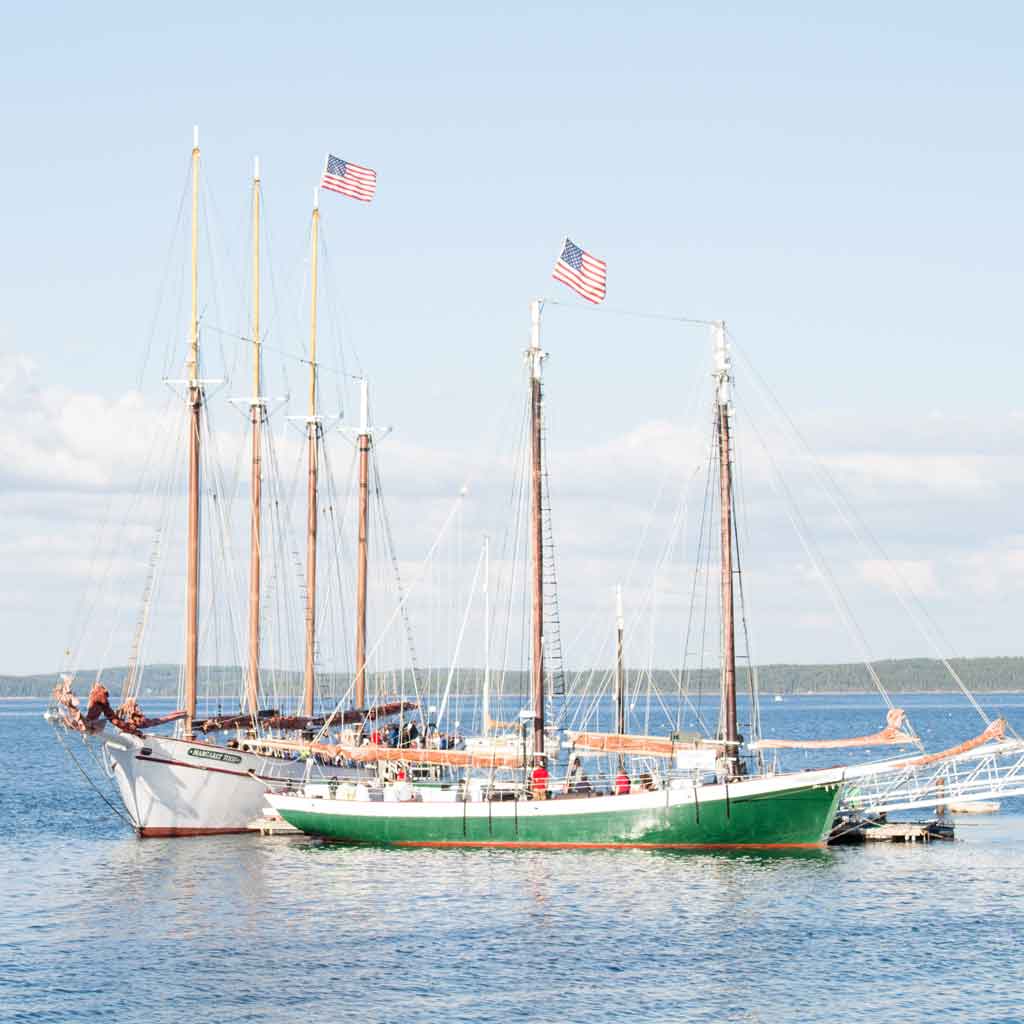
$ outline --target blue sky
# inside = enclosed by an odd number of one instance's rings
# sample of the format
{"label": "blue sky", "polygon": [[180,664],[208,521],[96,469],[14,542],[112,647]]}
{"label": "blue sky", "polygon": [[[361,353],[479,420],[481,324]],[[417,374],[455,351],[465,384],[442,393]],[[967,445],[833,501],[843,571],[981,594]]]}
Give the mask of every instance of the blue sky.
{"label": "blue sky", "polygon": [[[828,10],[807,4],[593,8],[379,5],[370,14],[306,5],[59,5],[6,12],[0,48],[0,92],[5,141],[0,194],[0,346],[11,418],[2,438],[8,469],[0,478],[9,524],[3,557],[17,586],[5,609],[6,671],[50,669],[57,648],[42,621],[69,615],[78,581],[65,575],[39,532],[41,506],[90,507],[114,473],[86,485],[61,472],[60,433],[32,447],[18,432],[45,404],[32,397],[53,388],[111,410],[136,386],[175,227],[193,123],[201,124],[205,177],[224,258],[219,285],[229,292],[245,258],[246,188],[253,153],[262,156],[272,260],[281,285],[276,340],[295,351],[304,343],[301,283],[310,193],[326,150],[378,169],[379,197],[370,208],[329,196],[323,200],[330,264],[326,279],[345,349],[373,377],[378,415],[396,425],[396,473],[403,465],[399,437],[437,455],[441,467],[462,463],[516,384],[530,297],[557,292],[549,270],[565,232],[609,261],[608,307],[726,318],[762,374],[845,481],[893,555],[917,566],[956,645],[967,653],[1017,653],[1011,608],[1021,595],[1016,514],[1020,488],[1021,270],[1024,72],[1017,52],[1024,16],[1016,5],[902,4]],[[566,462],[678,417],[706,351],[706,337],[662,325],[555,310],[547,318],[554,425]],[[589,515],[583,496],[617,509],[616,475],[573,476],[566,465],[566,518]],[[770,657],[815,661],[834,649],[772,620]],[[922,644],[867,605],[884,654],[926,654]],[[184,330],[168,306],[158,321],[158,353]],[[612,533],[578,553],[596,579]],[[657,485],[634,466],[639,492]],[[46,599],[29,597],[45,577]]]}

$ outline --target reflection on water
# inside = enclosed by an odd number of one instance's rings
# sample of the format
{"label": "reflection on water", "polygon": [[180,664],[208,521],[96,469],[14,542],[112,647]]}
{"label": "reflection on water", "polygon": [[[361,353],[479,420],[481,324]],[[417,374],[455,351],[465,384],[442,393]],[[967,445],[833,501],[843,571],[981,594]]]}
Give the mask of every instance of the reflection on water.
{"label": "reflection on water", "polygon": [[[1018,812],[962,823],[958,843],[778,852],[377,850],[332,846],[304,838],[227,837],[205,840],[135,840],[83,784],[40,719],[0,722],[0,821],[0,1018],[38,1022],[77,1020],[216,1021],[386,1021],[667,1021],[830,1022],[852,1011],[878,1022],[917,1020],[1019,1021],[1024,931],[1024,816]],[[969,716],[948,724],[944,705],[914,718],[936,732],[973,730]],[[815,700],[823,728],[837,724]],[[809,714],[788,699],[784,709],[795,717]]]}

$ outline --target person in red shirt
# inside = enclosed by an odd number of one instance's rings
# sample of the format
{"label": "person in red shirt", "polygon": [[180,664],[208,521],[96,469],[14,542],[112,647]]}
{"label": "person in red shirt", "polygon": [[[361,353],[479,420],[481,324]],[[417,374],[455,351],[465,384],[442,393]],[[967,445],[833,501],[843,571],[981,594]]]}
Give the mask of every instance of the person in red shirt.
{"label": "person in red shirt", "polygon": [[624,767],[620,767],[614,781],[614,791],[615,795],[625,795],[630,793],[631,787],[631,781],[628,775],[625,771]]}
{"label": "person in red shirt", "polygon": [[537,765],[533,770],[531,777],[531,786],[534,799],[542,800],[547,799],[548,794],[547,790],[550,777],[549,773],[542,761],[538,761]]}

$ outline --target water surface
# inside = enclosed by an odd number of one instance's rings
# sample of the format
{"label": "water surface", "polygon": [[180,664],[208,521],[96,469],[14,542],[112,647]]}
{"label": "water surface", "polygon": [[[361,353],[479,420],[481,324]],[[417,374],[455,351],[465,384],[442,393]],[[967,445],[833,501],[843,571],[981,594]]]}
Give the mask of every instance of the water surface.
{"label": "water surface", "polygon": [[[0,712],[0,1019],[41,1024],[60,1021],[235,1022],[258,1021],[655,1021],[830,1022],[857,1017],[874,1022],[920,1021],[1021,1022],[1024,1011],[1024,804],[1008,800],[999,816],[961,820],[958,842],[912,847],[885,845],[796,855],[541,851],[369,850],[325,846],[305,838],[226,837],[202,840],[137,840],[87,785],[41,718],[39,702],[4,702]],[[765,706],[765,731],[797,735],[873,731],[882,716],[873,697],[805,697]],[[922,695],[900,699],[933,747],[979,732],[979,720],[954,697]],[[1024,695],[991,697],[1021,727]]]}

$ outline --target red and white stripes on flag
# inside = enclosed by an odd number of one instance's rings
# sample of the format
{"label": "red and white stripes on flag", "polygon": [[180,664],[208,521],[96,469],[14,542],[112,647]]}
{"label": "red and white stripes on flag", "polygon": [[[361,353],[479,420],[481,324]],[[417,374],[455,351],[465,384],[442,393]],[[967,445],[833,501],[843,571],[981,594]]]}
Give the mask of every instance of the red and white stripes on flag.
{"label": "red and white stripes on flag", "polygon": [[376,189],[376,172],[371,169],[346,161],[332,155],[328,155],[320,186],[324,189],[340,193],[351,198],[370,203],[374,196]]}
{"label": "red and white stripes on flag", "polygon": [[552,275],[554,279],[565,284],[586,300],[596,304],[605,298],[606,292],[607,266],[605,262],[591,255],[566,237],[561,254],[556,264]]}

